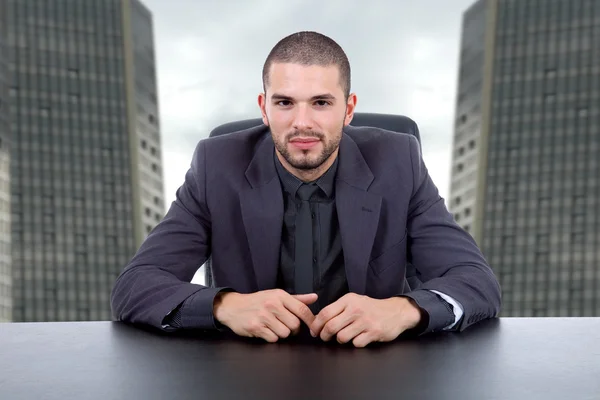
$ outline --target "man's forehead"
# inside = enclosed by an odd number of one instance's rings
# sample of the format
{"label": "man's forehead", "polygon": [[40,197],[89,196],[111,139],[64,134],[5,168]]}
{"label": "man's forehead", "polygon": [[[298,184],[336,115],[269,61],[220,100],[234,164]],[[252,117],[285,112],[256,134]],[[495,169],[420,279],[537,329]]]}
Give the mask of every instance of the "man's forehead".
{"label": "man's forehead", "polygon": [[319,94],[329,93],[330,95],[339,96],[338,91],[342,91],[340,83],[339,69],[334,65],[327,66],[315,65],[307,65],[288,63],[279,63],[271,65],[269,80],[269,86],[279,93],[286,95],[285,91],[304,92],[316,91],[320,93],[312,93],[311,96]]}
{"label": "man's forehead", "polygon": [[271,64],[269,70],[270,74],[276,73],[274,74],[297,73],[308,73],[312,72],[316,73],[336,75],[339,76],[339,69],[337,65],[333,64],[326,65],[314,64],[306,64],[290,62],[275,62]]}

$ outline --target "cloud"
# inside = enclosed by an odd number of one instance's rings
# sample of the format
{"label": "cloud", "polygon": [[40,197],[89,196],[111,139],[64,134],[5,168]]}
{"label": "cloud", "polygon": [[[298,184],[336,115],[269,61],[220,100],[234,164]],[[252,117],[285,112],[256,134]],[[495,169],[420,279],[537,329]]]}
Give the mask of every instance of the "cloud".
{"label": "cloud", "polygon": [[416,120],[421,129],[425,161],[442,195],[446,196],[449,189],[449,174],[460,33],[461,14],[472,4],[471,0],[397,0],[364,2],[297,0],[291,1],[267,0],[245,1],[145,0],[144,4],[152,11],[154,18],[167,206],[172,201],[189,165],[195,145],[217,125],[237,119],[260,117],[256,99],[262,89],[261,72],[263,62],[273,45],[284,36],[299,30],[316,30],[332,37],[346,50],[352,65],[352,88],[359,96],[358,111],[404,114]]}

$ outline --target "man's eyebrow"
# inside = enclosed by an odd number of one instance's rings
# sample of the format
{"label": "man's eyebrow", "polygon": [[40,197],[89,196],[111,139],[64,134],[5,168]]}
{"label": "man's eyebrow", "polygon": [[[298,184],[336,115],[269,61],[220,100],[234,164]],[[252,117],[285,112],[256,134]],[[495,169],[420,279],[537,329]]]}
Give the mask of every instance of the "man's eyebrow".
{"label": "man's eyebrow", "polygon": [[335,96],[329,93],[325,93],[323,94],[317,95],[312,97],[311,100],[335,100]]}
{"label": "man's eyebrow", "polygon": [[[335,100],[335,96],[329,93],[323,93],[325,94],[321,94],[310,97],[312,101],[317,100]],[[293,98],[292,97],[281,94],[274,93],[271,97],[272,97],[272,100],[293,100]]]}
{"label": "man's eyebrow", "polygon": [[284,95],[275,93],[271,96],[273,100],[291,100],[293,99],[289,96]]}

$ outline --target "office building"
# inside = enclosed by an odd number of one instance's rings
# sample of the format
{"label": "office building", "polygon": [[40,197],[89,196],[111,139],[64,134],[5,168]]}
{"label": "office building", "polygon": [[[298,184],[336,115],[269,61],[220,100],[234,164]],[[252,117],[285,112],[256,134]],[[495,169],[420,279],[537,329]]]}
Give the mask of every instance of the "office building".
{"label": "office building", "polygon": [[10,233],[11,229],[10,224],[10,180],[9,173],[10,163],[9,154],[10,141],[8,107],[8,68],[6,58],[7,19],[4,7],[2,2],[0,2],[0,323],[10,321],[12,313],[11,279],[10,244]]}
{"label": "office building", "polygon": [[452,174],[450,208],[459,223],[469,228],[500,280],[503,290],[503,316],[600,316],[600,147],[600,0],[480,0],[464,13],[463,21]]}
{"label": "office building", "polygon": [[12,321],[47,321],[106,320],[111,319],[109,297],[114,280],[133,255],[147,234],[165,214],[152,19],[150,11],[136,0],[0,0],[8,15],[9,100],[13,141],[11,151]]}

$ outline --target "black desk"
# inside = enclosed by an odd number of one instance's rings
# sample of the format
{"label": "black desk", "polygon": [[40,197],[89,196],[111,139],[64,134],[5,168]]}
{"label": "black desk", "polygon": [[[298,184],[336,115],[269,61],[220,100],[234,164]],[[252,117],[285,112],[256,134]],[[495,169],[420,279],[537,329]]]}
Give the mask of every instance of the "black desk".
{"label": "black desk", "polygon": [[219,398],[270,399],[314,398],[409,399],[600,399],[600,318],[544,319],[490,319],[459,334],[444,334],[357,349],[332,343],[287,341],[275,344],[264,343],[257,340],[209,335],[202,338],[186,335],[171,336],[112,322],[0,324],[0,400],[37,399],[215,399]]}

